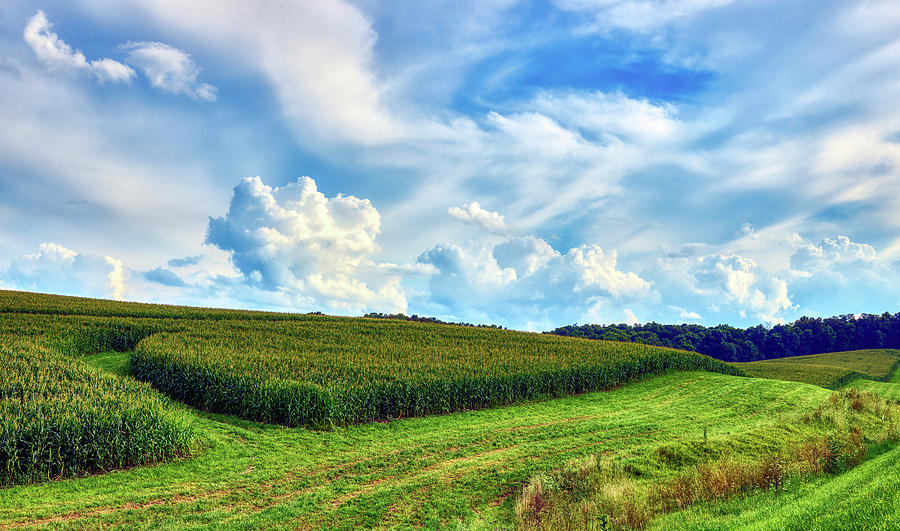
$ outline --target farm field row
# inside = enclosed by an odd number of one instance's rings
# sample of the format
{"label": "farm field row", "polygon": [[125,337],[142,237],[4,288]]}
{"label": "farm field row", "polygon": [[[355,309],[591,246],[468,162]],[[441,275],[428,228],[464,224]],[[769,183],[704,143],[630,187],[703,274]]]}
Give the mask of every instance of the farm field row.
{"label": "farm field row", "polygon": [[883,381],[892,376],[897,377],[897,369],[900,364],[900,350],[890,349],[868,349],[862,350],[817,354],[743,363],[732,363],[750,376],[808,383],[832,389],[837,388],[859,378]]}
{"label": "farm field row", "polygon": [[264,425],[193,411],[194,428],[208,446],[196,458],[75,480],[16,487],[0,491],[0,527],[66,524],[81,527],[127,525],[190,528],[214,524],[254,527],[270,525],[281,527],[437,526],[459,522],[487,528],[503,527],[512,521],[517,489],[536,473],[591,454],[606,453],[642,469],[651,477],[671,472],[654,457],[659,446],[702,441],[705,426],[710,442],[743,437],[764,445],[766,429],[783,416],[811,410],[828,397],[828,390],[801,384],[694,372],[669,374],[616,390],[493,409],[354,426],[321,432]]}
{"label": "farm field row", "polygon": [[189,454],[196,445],[193,432],[163,399],[147,385],[112,375],[103,370],[85,365],[81,360],[68,358],[28,340],[10,335],[0,335],[0,480],[0,486],[76,476],[129,466],[150,464]]}
{"label": "farm field row", "polygon": [[502,330],[390,320],[341,318],[315,316],[300,322],[227,321],[218,324],[205,322],[176,333],[159,333],[140,341],[131,359],[131,373],[174,398],[212,412],[235,414],[247,419],[296,426],[324,427],[505,405],[527,399],[563,396],[606,389],[672,370],[706,370],[738,375],[739,371],[722,362],[695,353],[638,344],[606,342]]}

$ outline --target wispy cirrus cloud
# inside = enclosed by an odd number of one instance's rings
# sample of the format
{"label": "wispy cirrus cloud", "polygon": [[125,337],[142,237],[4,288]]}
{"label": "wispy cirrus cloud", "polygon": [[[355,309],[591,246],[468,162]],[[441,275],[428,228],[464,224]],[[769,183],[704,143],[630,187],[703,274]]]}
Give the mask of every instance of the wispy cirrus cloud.
{"label": "wispy cirrus cloud", "polygon": [[[441,5],[407,2],[384,6],[330,0],[313,4],[85,0],[77,13],[45,6],[58,26],[36,18],[32,7],[14,5],[0,23],[0,221],[0,246],[16,261],[41,241],[64,241],[73,248],[119,257],[131,296],[177,296],[181,302],[341,311],[400,309],[524,327],[553,326],[576,320],[687,320],[741,324],[792,319],[800,314],[900,309],[893,265],[900,251],[898,208],[900,114],[891,107],[900,59],[895,1],[760,3],[720,0],[565,1],[536,5],[508,2]],[[319,219],[282,196],[296,174],[312,174],[331,219],[301,238],[298,227]],[[262,215],[221,216],[228,229],[203,246],[203,231],[229,199],[255,206]],[[366,223],[332,234],[343,223],[334,209],[350,197],[370,203],[347,211],[378,216],[376,235]],[[269,191],[229,190],[242,176],[267,174]],[[235,98],[219,98],[216,105],[189,105],[158,94],[178,94],[203,101],[217,97],[207,79]],[[151,91],[77,82],[78,77],[114,82],[149,80]],[[113,236],[107,226],[120,226],[141,238]]]}

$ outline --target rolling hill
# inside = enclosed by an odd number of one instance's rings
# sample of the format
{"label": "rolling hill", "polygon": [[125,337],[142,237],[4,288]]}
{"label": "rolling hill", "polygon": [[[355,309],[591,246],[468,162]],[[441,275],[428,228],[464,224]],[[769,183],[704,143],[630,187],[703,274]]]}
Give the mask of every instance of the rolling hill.
{"label": "rolling hill", "polygon": [[[863,458],[838,470],[786,471],[786,479],[809,472],[804,481],[784,485],[782,495],[801,501],[766,516],[769,522],[797,524],[848,488],[865,488],[876,501],[858,506],[890,524],[899,517],[878,504],[887,482],[873,474],[875,464],[896,470],[897,406],[851,389],[838,394],[811,383],[740,376],[745,371],[686,351],[440,324],[145,305],[0,291],[0,334],[3,355],[23,368],[0,375],[0,407],[22,412],[4,415],[0,469],[14,470],[10,444],[22,449],[24,419],[37,407],[44,428],[121,426],[124,439],[112,435],[66,448],[49,437],[38,447],[71,460],[66,467],[36,474],[7,475],[8,486],[0,489],[0,528],[127,526],[131,527],[322,528],[398,527],[553,528],[554,514],[548,507],[534,505],[536,485],[549,497],[586,506],[585,493],[614,491],[653,503],[652,493],[737,455],[751,464],[833,440],[833,459]],[[700,520],[738,527],[747,522],[745,515],[769,509],[768,491],[696,504],[687,511],[646,512],[644,524],[689,525]],[[896,352],[842,353],[760,369],[795,375],[801,365],[829,375],[822,367],[883,378]],[[310,403],[296,400],[298,387],[328,397],[330,416],[308,423]],[[99,420],[73,424],[60,412],[73,406]],[[117,456],[122,447],[134,449],[131,460],[84,461],[88,454]],[[628,527],[625,517],[597,513],[591,522]],[[21,378],[25,369],[53,376],[42,379]],[[569,488],[599,478],[603,481],[583,490]],[[129,418],[158,419],[144,424],[124,422]],[[858,449],[871,448],[869,461]],[[303,415],[290,417],[295,406]]]}

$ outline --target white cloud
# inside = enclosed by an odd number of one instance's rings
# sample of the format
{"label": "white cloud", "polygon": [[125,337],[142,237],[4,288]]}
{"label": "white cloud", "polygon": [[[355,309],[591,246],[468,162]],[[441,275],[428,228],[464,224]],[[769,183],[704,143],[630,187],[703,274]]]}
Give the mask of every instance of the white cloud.
{"label": "white cloud", "polygon": [[[577,129],[569,128],[545,114],[534,112],[502,114],[490,111],[479,120],[459,119],[443,130],[433,136],[370,155],[371,163],[412,168],[426,176],[424,185],[417,188],[404,202],[387,213],[392,233],[402,231],[404,226],[435,225],[441,222],[432,218],[440,205],[463,203],[471,197],[469,190],[503,190],[505,219],[515,219],[517,227],[533,230],[559,217],[567,217],[596,205],[599,200],[622,193],[621,182],[628,171],[654,162],[656,154],[645,153],[613,135],[607,135],[602,142],[595,142],[582,135]],[[412,233],[399,245],[414,243],[419,247],[434,244],[427,234]],[[475,216],[456,212],[469,218]]]}
{"label": "white cloud", "polygon": [[639,319],[637,317],[631,309],[626,308],[624,311],[625,317],[625,323],[631,325],[636,325],[640,323]]}
{"label": "white cloud", "polygon": [[58,294],[121,299],[125,292],[124,274],[121,261],[112,257],[101,257],[75,252],[56,243],[42,243],[37,253],[26,255],[10,262],[5,269],[0,269],[0,278],[7,284],[18,289]]}
{"label": "white cloud", "polygon": [[567,263],[567,268],[576,279],[572,286],[575,291],[593,292],[598,290],[602,293],[620,298],[645,293],[649,290],[649,283],[632,272],[625,273],[617,270],[617,255],[616,251],[605,253],[598,245],[583,245],[572,249],[561,258]]}
{"label": "white cloud", "polygon": [[677,314],[679,319],[688,320],[698,320],[702,319],[701,315],[697,312],[689,311],[686,309],[678,306],[672,305],[668,305],[667,308]]}
{"label": "white cloud", "polygon": [[490,211],[481,207],[478,202],[472,202],[459,207],[452,207],[448,209],[448,214],[455,218],[467,223],[479,225],[491,232],[503,232],[508,230],[503,216],[496,212]]}
{"label": "white cloud", "polygon": [[874,248],[869,244],[853,242],[847,236],[839,236],[835,239],[824,238],[818,245],[809,242],[803,243],[791,258],[791,266],[794,270],[808,274],[815,272],[849,264],[860,265],[867,265],[875,261],[877,254]]}
{"label": "white cloud", "polygon": [[643,99],[630,98],[622,93],[543,91],[530,102],[529,107],[559,121],[567,126],[601,135],[614,136],[621,139],[639,142],[651,142],[669,139],[679,131],[680,125],[676,117],[677,110],[673,105],[666,103],[655,104]]}
{"label": "white cloud", "polygon": [[530,275],[543,268],[552,260],[559,257],[559,253],[552,248],[547,242],[533,235],[523,237],[511,238],[493,247],[493,255],[500,267],[513,269],[517,275],[517,279]]}
{"label": "white cloud", "polygon": [[400,276],[391,272],[389,267],[374,263],[373,256],[379,250],[375,240],[380,231],[380,215],[368,200],[344,195],[328,198],[317,190],[314,180],[306,176],[282,187],[269,187],[258,177],[244,179],[235,189],[227,215],[210,220],[206,242],[230,253],[233,263],[248,284],[265,290],[280,291],[293,298],[295,304],[311,309],[329,309],[351,313],[365,310],[406,311],[406,299],[400,284]]}
{"label": "white cloud", "polygon": [[419,256],[419,262],[434,266],[437,272],[430,277],[430,298],[458,318],[467,319],[487,314],[506,323],[539,322],[555,322],[575,319],[599,304],[608,303],[617,307],[630,301],[641,300],[650,295],[650,283],[634,273],[619,271],[616,252],[605,252],[597,245],[582,245],[562,254],[554,250],[543,240],[534,236],[507,238],[499,243],[470,242],[466,245],[438,244]]}
{"label": "white cloud", "polygon": [[153,87],[167,93],[185,95],[206,101],[215,101],[217,97],[217,88],[206,83],[198,83],[198,77],[201,70],[191,58],[189,54],[169,45],[159,42],[130,42],[119,47],[128,51],[128,61],[140,68]]}
{"label": "white cloud", "polygon": [[111,3],[105,0],[86,0],[85,5],[101,18],[132,18],[139,12],[145,23],[179,39],[220,52],[234,69],[242,69],[247,76],[261,75],[261,79],[270,85],[291,128],[304,143],[326,141],[351,142],[370,145],[393,141],[405,134],[405,121],[397,118],[384,101],[389,87],[377,78],[374,70],[376,34],[371,23],[358,8],[343,0],[321,0],[314,2],[250,3],[239,0],[194,0],[188,5],[179,0],[133,1]]}
{"label": "white cloud", "polygon": [[586,312],[579,318],[577,322],[592,324],[622,324],[635,325],[641,323],[632,310],[628,308],[623,309],[619,308],[612,308],[608,300],[598,299],[593,302]]}
{"label": "white cloud", "polygon": [[[787,281],[761,268],[751,259],[735,254],[709,254],[701,256],[666,258],[660,260],[661,271],[658,277],[662,285],[661,289],[663,298],[672,302],[690,300],[711,307],[727,303],[732,310],[745,315],[752,313],[754,317],[764,322],[783,322],[783,313],[794,307],[788,294]],[[680,292],[679,288],[686,289],[688,292]]]}
{"label": "white cloud", "polygon": [[55,33],[51,31],[52,27],[44,12],[40,10],[28,21],[23,33],[25,39],[41,63],[51,70],[66,72],[86,72],[92,74],[101,82],[128,83],[135,75],[134,70],[123,63],[107,58],[96,60],[88,62],[81,50],[74,50]]}
{"label": "white cloud", "polygon": [[122,264],[121,260],[109,256],[105,256],[104,259],[112,268],[108,276],[110,287],[112,291],[112,297],[117,300],[122,300],[125,292],[124,276]]}
{"label": "white cloud", "polygon": [[136,75],[134,70],[130,67],[122,63],[108,58],[97,60],[90,62],[92,72],[98,80],[102,82],[123,83],[129,82]]}

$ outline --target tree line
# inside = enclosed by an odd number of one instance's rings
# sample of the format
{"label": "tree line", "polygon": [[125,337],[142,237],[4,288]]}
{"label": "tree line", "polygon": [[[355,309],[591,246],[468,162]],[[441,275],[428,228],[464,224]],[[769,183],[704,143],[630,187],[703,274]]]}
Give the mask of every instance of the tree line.
{"label": "tree line", "polygon": [[892,314],[886,312],[882,314],[843,315],[826,318],[803,317],[792,323],[767,328],[761,325],[743,329],[721,324],[710,328],[696,324],[666,324],[652,323],[631,325],[625,324],[603,325],[589,324],[564,326],[546,333],[567,336],[649,344],[695,351],[721,360],[742,362],[828,352],[875,348],[900,348],[900,313]]}
{"label": "tree line", "polygon": [[492,324],[475,324],[464,322],[451,322],[445,321],[432,317],[419,316],[415,314],[408,316],[401,313],[389,314],[377,312],[370,312],[362,316],[366,318],[404,320],[409,321],[447,325],[453,325],[469,327],[482,328],[504,329],[503,326]]}

